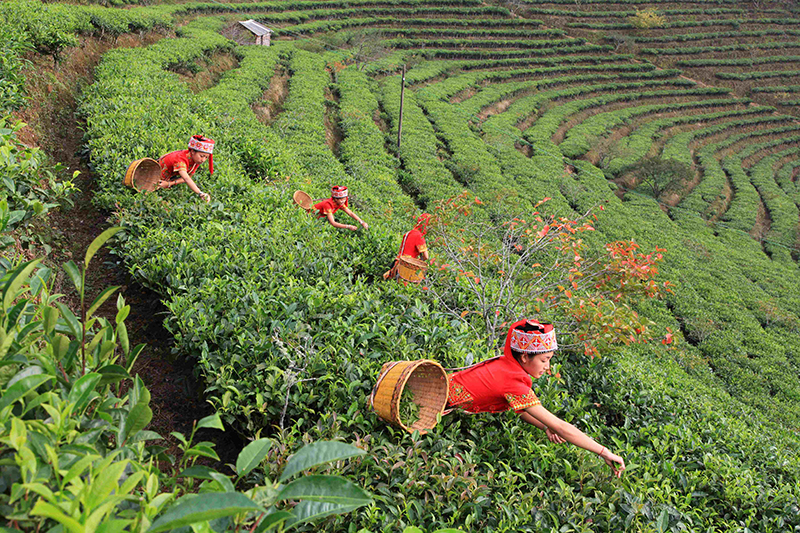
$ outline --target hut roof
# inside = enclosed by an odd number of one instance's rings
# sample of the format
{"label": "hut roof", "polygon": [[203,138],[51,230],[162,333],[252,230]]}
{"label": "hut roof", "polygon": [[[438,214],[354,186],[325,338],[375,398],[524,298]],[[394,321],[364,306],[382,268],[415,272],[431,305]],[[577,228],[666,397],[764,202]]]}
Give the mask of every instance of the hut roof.
{"label": "hut roof", "polygon": [[246,28],[256,36],[260,36],[269,34],[273,33],[273,31],[257,22],[252,19],[245,21],[239,21],[239,24]]}

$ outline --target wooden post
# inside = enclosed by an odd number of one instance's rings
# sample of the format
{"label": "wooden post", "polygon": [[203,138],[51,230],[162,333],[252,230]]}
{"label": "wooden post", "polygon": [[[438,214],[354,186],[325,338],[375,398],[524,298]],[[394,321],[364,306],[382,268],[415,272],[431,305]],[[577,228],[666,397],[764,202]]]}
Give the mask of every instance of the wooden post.
{"label": "wooden post", "polygon": [[400,106],[398,126],[398,130],[397,147],[399,151],[401,144],[402,126],[403,114],[404,96],[405,76],[406,70],[406,66],[404,63],[402,70],[401,92],[400,99]]}

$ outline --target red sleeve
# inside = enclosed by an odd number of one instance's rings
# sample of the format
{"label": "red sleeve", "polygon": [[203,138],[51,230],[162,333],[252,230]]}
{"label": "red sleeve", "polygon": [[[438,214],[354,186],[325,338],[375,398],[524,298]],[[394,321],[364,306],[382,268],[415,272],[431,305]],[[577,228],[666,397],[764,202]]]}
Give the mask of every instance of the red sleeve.
{"label": "red sleeve", "polygon": [[504,392],[504,398],[508,403],[510,409],[518,412],[526,408],[541,404],[540,401],[529,385],[518,380],[509,380]]}

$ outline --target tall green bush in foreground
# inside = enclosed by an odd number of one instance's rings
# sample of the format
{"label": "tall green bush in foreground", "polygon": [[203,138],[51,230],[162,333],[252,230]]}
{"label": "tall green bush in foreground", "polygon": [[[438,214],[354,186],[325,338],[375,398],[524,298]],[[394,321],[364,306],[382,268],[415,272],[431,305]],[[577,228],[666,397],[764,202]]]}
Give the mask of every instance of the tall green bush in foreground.
{"label": "tall green bush in foreground", "polygon": [[[85,301],[85,273],[96,251],[121,228],[110,228],[91,243],[81,267],[70,261],[64,269],[80,295],[81,311],[78,317],[50,291],[54,273],[36,260],[26,262],[5,258],[0,261],[0,460],[0,512],[14,530],[49,530],[57,524],[68,532],[166,531],[189,525],[207,531],[239,530],[243,526],[259,531],[286,530],[324,516],[350,511],[371,502],[370,495],[349,481],[334,475],[297,475],[322,464],[364,454],[364,450],[339,442],[318,442],[300,449],[286,464],[279,478],[271,480],[259,467],[273,444],[269,439],[254,440],[240,452],[231,476],[194,463],[201,457],[219,461],[212,442],[193,443],[196,431],[203,428],[224,429],[216,413],[197,422],[188,438],[176,432],[182,454],[177,463],[153,442],[163,438],[146,428],[152,418],[150,394],[140,378],[129,373],[145,345],[130,346],[125,321],[131,309],[119,295],[116,315],[112,321],[95,314],[119,287],[111,287],[101,292],[91,304]],[[0,202],[0,231],[4,230],[10,215],[5,201]],[[300,501],[292,508],[281,502]],[[246,482],[253,487],[245,491],[240,488]],[[198,488],[192,480],[202,480]]]}

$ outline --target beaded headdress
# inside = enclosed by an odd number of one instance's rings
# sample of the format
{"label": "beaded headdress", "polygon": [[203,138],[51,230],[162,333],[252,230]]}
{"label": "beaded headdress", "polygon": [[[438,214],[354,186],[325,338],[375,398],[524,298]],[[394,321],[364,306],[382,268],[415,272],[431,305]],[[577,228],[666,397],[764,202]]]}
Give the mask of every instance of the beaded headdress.
{"label": "beaded headdress", "polygon": [[543,353],[557,350],[558,346],[554,329],[552,324],[542,324],[534,320],[526,320],[521,325],[533,326],[534,331],[522,331],[515,328],[520,326],[517,324],[510,330],[510,348],[516,351],[529,354],[534,353]]}
{"label": "beaded headdress", "polygon": [[213,175],[213,152],[215,141],[202,135],[194,135],[189,139],[188,148],[190,149],[209,154],[209,173]]}

